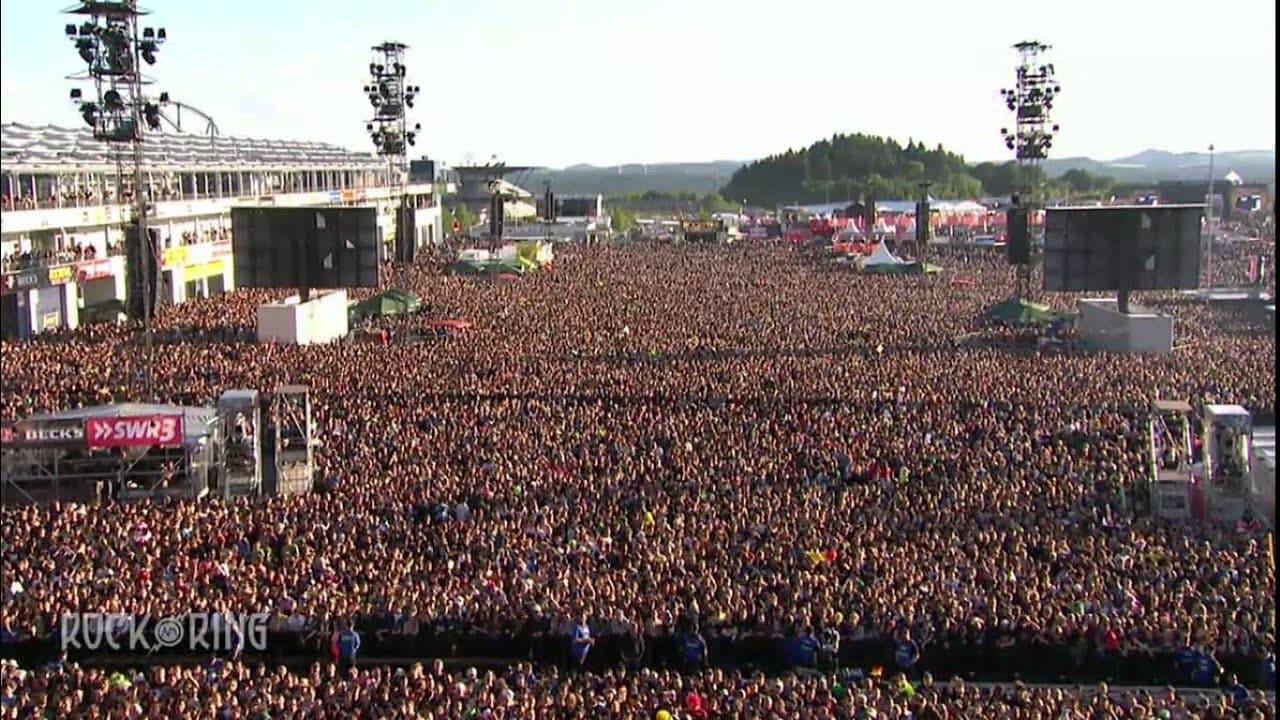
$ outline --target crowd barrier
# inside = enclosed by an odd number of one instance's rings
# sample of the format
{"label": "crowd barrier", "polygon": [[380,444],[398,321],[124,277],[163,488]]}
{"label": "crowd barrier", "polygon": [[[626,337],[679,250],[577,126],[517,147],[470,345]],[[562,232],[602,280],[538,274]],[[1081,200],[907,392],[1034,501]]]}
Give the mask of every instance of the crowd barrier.
{"label": "crowd barrier", "polygon": [[[912,674],[928,672],[939,679],[959,676],[975,682],[1087,683],[1106,682],[1125,685],[1193,685],[1178,663],[1177,653],[1105,654],[1087,643],[1072,645],[934,640],[926,644]],[[569,667],[569,636],[540,632],[495,633],[442,627],[411,635],[366,629],[361,632],[360,657],[393,665],[438,659],[490,665],[520,661]],[[644,636],[598,635],[586,661],[586,669],[599,671],[612,667],[694,669],[685,659],[679,635]],[[801,667],[788,662],[788,639],[780,635],[707,631],[702,633],[707,645],[706,664],[718,667],[783,672]],[[297,667],[330,659],[330,637],[323,633],[267,632],[263,649],[246,648],[242,659]],[[844,640],[836,657],[823,657],[816,662],[820,668],[858,669],[868,673],[879,667],[887,675],[897,672],[893,642],[882,640]],[[0,656],[33,666],[59,658],[62,649],[59,637],[27,640],[0,644]],[[1232,674],[1249,687],[1268,687],[1271,682],[1261,656],[1219,655],[1225,678]],[[140,665],[207,660],[211,652],[196,656],[188,648],[178,647],[136,656]],[[66,658],[76,662],[119,661],[110,657],[130,652],[69,650]]]}

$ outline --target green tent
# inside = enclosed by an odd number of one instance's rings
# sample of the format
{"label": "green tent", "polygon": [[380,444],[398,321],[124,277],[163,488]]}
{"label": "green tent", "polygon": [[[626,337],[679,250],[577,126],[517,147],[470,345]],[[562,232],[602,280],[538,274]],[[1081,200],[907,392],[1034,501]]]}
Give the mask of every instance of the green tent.
{"label": "green tent", "polygon": [[415,312],[420,308],[422,303],[420,297],[412,293],[397,289],[391,289],[357,304],[350,311],[352,315],[359,318],[368,317],[382,317]]}
{"label": "green tent", "polygon": [[456,275],[481,275],[489,272],[489,263],[484,262],[459,260],[452,263],[446,267],[446,273]]}
{"label": "green tent", "polygon": [[931,275],[941,273],[942,267],[930,264],[915,262],[904,262],[899,264],[881,264],[864,266],[862,271],[867,274],[894,275],[914,275],[927,274]]}
{"label": "green tent", "polygon": [[981,318],[986,321],[1007,324],[1049,324],[1061,319],[1066,315],[1053,310],[1047,306],[1016,298],[1010,298],[990,306],[983,311]]}

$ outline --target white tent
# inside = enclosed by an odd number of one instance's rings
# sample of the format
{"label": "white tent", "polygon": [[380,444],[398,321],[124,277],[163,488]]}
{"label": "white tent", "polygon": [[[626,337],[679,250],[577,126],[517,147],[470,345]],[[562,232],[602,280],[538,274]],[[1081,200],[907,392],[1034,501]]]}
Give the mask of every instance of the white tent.
{"label": "white tent", "polygon": [[904,261],[892,254],[887,247],[885,243],[882,242],[877,245],[873,251],[863,262],[863,267],[874,266],[903,264]]}

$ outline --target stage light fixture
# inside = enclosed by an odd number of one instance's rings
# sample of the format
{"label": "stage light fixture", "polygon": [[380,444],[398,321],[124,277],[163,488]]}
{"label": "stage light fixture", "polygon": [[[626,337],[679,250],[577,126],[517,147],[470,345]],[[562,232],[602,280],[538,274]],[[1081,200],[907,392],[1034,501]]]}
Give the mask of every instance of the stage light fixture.
{"label": "stage light fixture", "polygon": [[[1040,61],[1049,46],[1035,41],[1017,43],[1014,48],[1019,54],[1019,62],[1015,69],[1015,82],[1013,87],[1002,89],[1001,96],[1007,109],[1014,115],[1014,126],[999,129],[1006,148],[1012,152],[1021,171],[1019,175],[1028,185],[1015,194],[1015,203],[1025,212],[1032,213],[1042,205],[1041,195],[1043,176],[1040,165],[1047,158],[1059,126],[1051,122],[1050,115],[1061,86],[1053,80],[1055,69],[1052,64]],[[1009,261],[1015,265],[1017,296],[1023,299],[1030,297],[1031,269],[1027,258],[1016,259],[1011,255]]]}
{"label": "stage light fixture", "polygon": [[[148,99],[143,91],[150,81],[140,73],[138,59],[154,65],[160,46],[168,39],[165,28],[142,28],[138,20],[148,12],[139,8],[133,0],[87,0],[66,12],[72,22],[64,25],[64,32],[87,67],[81,79],[92,82],[93,90],[86,92],[73,87],[70,96],[80,117],[92,130],[94,138],[102,142],[129,146],[131,183],[133,188],[132,213],[124,216],[136,229],[137,244],[144,244],[147,233],[147,219],[152,208],[143,171],[143,129],[160,130],[164,117],[160,106],[170,101],[167,93],[161,93],[158,102]],[[146,357],[140,361],[143,371],[139,376],[146,388],[136,388],[139,396],[155,400],[151,369],[155,359],[152,320],[155,297],[146,283],[132,283],[126,297],[130,314],[142,320],[145,338]],[[147,260],[158,261],[154,254],[132,245],[131,254],[139,259],[129,261],[128,276],[147,277],[153,268]],[[126,153],[117,152],[122,159]]]}
{"label": "stage light fixture", "polygon": [[84,102],[80,106],[80,114],[85,123],[92,128],[97,126],[98,112],[98,108],[94,103]]}
{"label": "stage light fixture", "polygon": [[143,108],[143,115],[148,129],[155,131],[161,130],[161,115],[159,106],[153,103],[146,103]]}

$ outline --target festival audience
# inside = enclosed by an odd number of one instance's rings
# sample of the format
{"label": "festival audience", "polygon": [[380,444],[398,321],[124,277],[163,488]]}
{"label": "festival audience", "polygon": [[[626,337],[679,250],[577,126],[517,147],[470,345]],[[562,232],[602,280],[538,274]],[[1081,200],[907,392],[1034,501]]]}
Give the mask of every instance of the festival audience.
{"label": "festival audience", "polygon": [[[578,623],[588,637],[630,632],[649,641],[706,632],[713,667],[723,638],[751,635],[913,644],[912,678],[951,647],[1032,648],[1032,653],[974,657],[980,671],[1010,678],[1037,648],[1069,648],[1078,662],[1060,671],[1150,663],[1184,650],[1238,662],[1254,685],[1274,641],[1274,574],[1255,528],[1179,527],[1152,519],[1139,505],[1151,458],[1143,413],[1154,398],[1241,403],[1262,418],[1274,417],[1275,341],[1264,317],[1154,294],[1142,301],[1175,314],[1181,349],[1156,359],[1072,352],[1048,356],[1001,340],[1017,332],[976,322],[980,309],[1012,292],[1012,272],[994,255],[938,252],[943,278],[862,276],[779,246],[728,248],[610,247],[564,249],[551,270],[514,281],[453,277],[416,267],[410,284],[425,302],[422,314],[379,322],[391,342],[301,347],[252,343],[254,309],[275,292],[245,290],[161,310],[153,382],[162,403],[210,404],[226,389],[310,385],[316,422],[318,493],[233,503],[205,499],[152,504],[6,506],[0,514],[6,582],[1,624],[17,638],[49,637],[63,612],[122,612],[156,616],[217,609],[275,613],[279,625],[328,634],[343,628],[450,627],[502,637],[539,622],[566,643]],[[589,674],[448,677],[438,672],[359,667],[347,678],[229,665],[208,685],[191,669],[153,669],[121,682],[94,670],[10,671],[4,707],[19,718],[25,705],[110,717],[184,716],[191,707],[232,717],[280,717],[312,706],[321,717],[486,717],[623,717],[863,718],[1275,717],[1273,708],[1250,697],[1200,699],[1039,689],[992,691],[803,676],[768,680],[708,672],[629,671],[589,666]],[[102,326],[3,346],[5,421],[62,408],[141,399],[136,330]],[[436,338],[430,321],[466,318],[471,330]]]}

